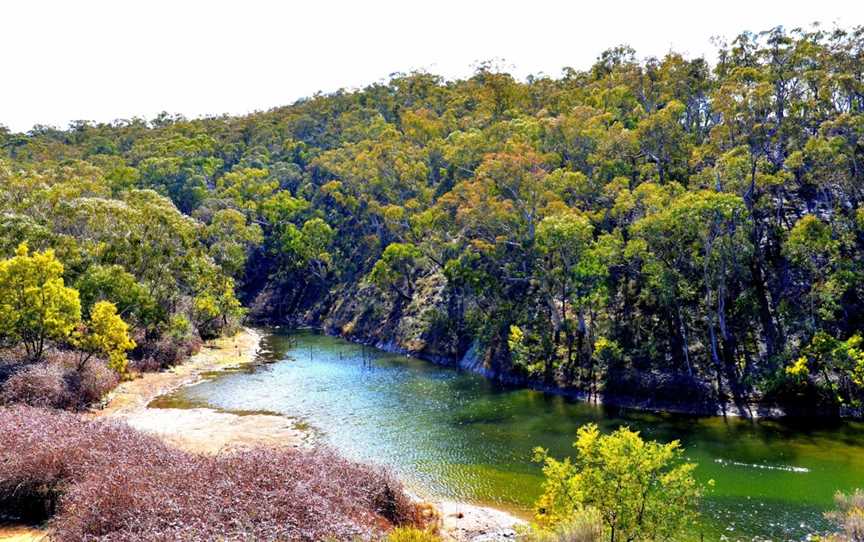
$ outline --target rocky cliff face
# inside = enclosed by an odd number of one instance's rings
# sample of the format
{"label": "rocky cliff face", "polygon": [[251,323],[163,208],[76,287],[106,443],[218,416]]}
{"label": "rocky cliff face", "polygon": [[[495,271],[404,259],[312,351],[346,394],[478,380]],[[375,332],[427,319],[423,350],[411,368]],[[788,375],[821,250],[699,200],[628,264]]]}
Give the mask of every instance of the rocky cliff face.
{"label": "rocky cliff face", "polygon": [[338,335],[385,350],[416,356],[441,364],[456,365],[465,353],[466,347],[449,331],[447,326],[448,314],[446,295],[446,280],[441,274],[433,273],[417,279],[413,285],[411,300],[407,300],[400,296],[382,291],[378,288],[364,282],[351,285],[334,292],[303,315],[304,323],[321,327],[327,333]]}

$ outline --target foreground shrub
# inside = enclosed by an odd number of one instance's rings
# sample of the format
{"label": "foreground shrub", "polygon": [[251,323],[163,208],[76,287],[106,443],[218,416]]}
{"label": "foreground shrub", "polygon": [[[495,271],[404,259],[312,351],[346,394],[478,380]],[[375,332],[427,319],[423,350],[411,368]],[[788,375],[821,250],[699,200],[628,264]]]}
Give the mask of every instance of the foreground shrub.
{"label": "foreground shrub", "polygon": [[826,538],[826,542],[864,542],[864,490],[856,489],[850,496],[839,492],[835,495],[836,510],[826,514],[826,517],[838,525],[840,532],[830,537]]}
{"label": "foreground shrub", "polygon": [[638,434],[625,426],[608,435],[602,435],[593,423],[580,428],[574,443],[577,453],[573,459],[555,460],[543,449],[535,449],[535,460],[542,462],[545,477],[544,492],[536,504],[537,520],[542,528],[555,531],[572,520],[586,508],[594,508],[602,519],[604,537],[608,542],[674,540],[685,535],[688,527],[692,526],[697,518],[697,508],[703,489],[692,476],[696,464],[681,462],[683,452],[677,440],[667,444],[643,440]]}
{"label": "foreground shrub", "polygon": [[76,355],[65,352],[53,352],[48,359],[36,364],[19,363],[10,370],[10,376],[0,384],[0,404],[11,404],[18,403],[40,407],[73,410],[82,409],[97,401],[118,384],[119,380],[117,373],[109,368],[103,359],[91,358],[80,366]]}
{"label": "foreground shrub", "polygon": [[90,358],[77,373],[78,381],[78,394],[79,406],[83,408],[97,402],[120,383],[120,375],[107,364],[104,360]]}
{"label": "foreground shrub", "polygon": [[22,365],[0,386],[0,403],[20,403],[34,406],[63,409],[72,407],[76,402],[67,380],[68,370],[59,364],[47,363],[39,363],[31,365]]}
{"label": "foreground shrub", "polygon": [[63,542],[86,540],[134,541],[141,540],[304,540],[374,538],[383,536],[389,526],[417,522],[417,511],[398,483],[377,469],[355,464],[326,451],[257,449],[214,456],[199,456],[168,447],[155,438],[118,423],[90,421],[74,414],[20,406],[0,408],[0,509],[31,520],[54,514],[48,524],[53,539]]}

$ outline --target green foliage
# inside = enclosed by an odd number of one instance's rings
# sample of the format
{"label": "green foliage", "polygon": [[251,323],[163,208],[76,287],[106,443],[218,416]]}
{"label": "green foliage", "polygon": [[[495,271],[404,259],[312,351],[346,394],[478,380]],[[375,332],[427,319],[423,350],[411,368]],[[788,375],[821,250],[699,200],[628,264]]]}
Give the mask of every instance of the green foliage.
{"label": "green foliage", "polygon": [[783,251],[789,259],[799,265],[809,276],[811,282],[807,298],[810,318],[808,322],[810,329],[815,329],[820,322],[833,320],[837,312],[841,310],[840,299],[851,286],[849,282],[854,280],[855,273],[850,274],[842,256],[843,245],[835,236],[830,225],[811,215],[807,215],[796,222],[790,231]]}
{"label": "green foliage", "polygon": [[288,223],[297,220],[310,206],[309,202],[303,199],[294,197],[287,191],[282,191],[263,201],[260,214],[271,226],[275,226]]}
{"label": "green foliage", "polygon": [[327,249],[334,239],[335,233],[330,225],[320,218],[313,218],[304,222],[301,231],[302,237],[304,244],[302,252],[308,262],[315,260],[325,263],[329,263],[330,259]]}
{"label": "green foliage", "polygon": [[860,405],[857,394],[864,386],[864,343],[860,334],[856,334],[843,342],[821,331],[816,333],[810,343],[801,350],[803,354],[785,368],[785,373],[800,383],[807,381],[814,381],[826,391],[830,401],[842,404],[851,402],[856,406]]}
{"label": "green foliage", "polygon": [[515,363],[524,365],[527,361],[528,353],[525,344],[525,335],[523,331],[519,326],[511,325],[509,329],[508,342],[508,346]]}
{"label": "green foliage", "polygon": [[192,324],[186,316],[181,314],[176,314],[169,320],[166,332],[166,336],[176,341],[184,341],[188,340],[192,333],[193,329]]}
{"label": "green foliage", "polygon": [[580,427],[575,443],[576,457],[559,460],[553,458],[543,449],[535,449],[535,461],[542,462],[545,477],[544,492],[536,504],[537,520],[541,527],[553,530],[592,509],[602,518],[604,537],[611,542],[631,540],[669,540],[679,538],[696,519],[698,503],[704,489],[692,477],[696,464],[682,462],[683,452],[678,441],[665,444],[645,440],[625,426],[608,435],[602,435],[595,424]]}
{"label": "green foliage", "polygon": [[146,327],[155,322],[158,312],[155,302],[145,286],[137,281],[134,275],[125,271],[122,266],[116,265],[105,266],[101,265],[95,265],[88,268],[75,282],[75,288],[79,290],[83,312],[85,317],[91,313],[95,304],[100,301],[110,301],[115,305],[119,313],[133,319],[140,325]]}
{"label": "green foliage", "polygon": [[269,172],[262,169],[248,168],[229,172],[218,178],[216,185],[216,193],[217,197],[230,200],[239,208],[254,214],[263,201],[274,193],[279,187],[278,182],[269,177]]}
{"label": "green foliage", "polygon": [[623,352],[619,345],[614,341],[604,337],[601,337],[596,340],[593,355],[598,363],[607,366],[613,367],[623,359]]}
{"label": "green foliage", "polygon": [[808,215],[798,220],[790,231],[787,241],[784,247],[788,256],[795,262],[815,270],[819,268],[819,260],[827,257],[837,247],[832,238],[831,228],[826,224],[813,215]]}
{"label": "green foliage", "polygon": [[305,221],[301,227],[288,223],[280,227],[274,239],[275,243],[273,250],[279,263],[277,273],[281,276],[287,278],[297,273],[311,273],[319,278],[323,278],[331,260],[331,256],[328,250],[335,236],[334,230],[322,219],[317,217]]}
{"label": "green foliage", "polygon": [[391,243],[386,248],[380,258],[373,267],[369,277],[370,281],[385,290],[391,288],[404,297],[410,299],[410,295],[401,288],[400,284],[408,282],[417,259],[421,257],[420,251],[413,245],[402,243]]}
{"label": "green foliage", "polygon": [[213,214],[209,224],[205,227],[204,240],[208,246],[210,255],[225,273],[233,277],[241,277],[245,269],[249,252],[263,242],[263,235],[260,227],[256,224],[249,224],[245,216],[235,209],[222,209]]}
{"label": "green foliage", "polygon": [[214,268],[209,268],[207,274],[199,285],[192,299],[191,319],[196,325],[196,329],[202,338],[215,338],[225,331],[234,330],[237,323],[244,313],[244,309],[234,293],[234,283],[232,279],[224,276]]}

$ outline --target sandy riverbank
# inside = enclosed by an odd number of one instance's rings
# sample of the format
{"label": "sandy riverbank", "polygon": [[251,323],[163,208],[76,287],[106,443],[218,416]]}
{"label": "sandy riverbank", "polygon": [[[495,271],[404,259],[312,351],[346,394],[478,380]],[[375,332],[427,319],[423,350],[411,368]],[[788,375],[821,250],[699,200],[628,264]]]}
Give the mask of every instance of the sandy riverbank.
{"label": "sandy riverbank", "polygon": [[233,368],[254,361],[262,337],[255,330],[244,328],[234,336],[209,341],[201,351],[183,364],[164,372],[144,374],[139,378],[123,383],[107,398],[104,408],[92,412],[93,417],[121,419],[136,429],[153,434],[180,448],[197,453],[217,453],[223,450],[253,446],[301,446],[307,441],[306,434],[295,428],[292,421],[282,416],[262,414],[246,414],[242,415],[220,412],[209,408],[177,409],[147,408],[151,401],[180,387],[197,383],[206,373]]}
{"label": "sandy riverbank", "polygon": [[29,527],[14,525],[4,525],[0,524],[0,542],[40,542],[45,540],[45,532],[39,529]]}
{"label": "sandy riverbank", "polygon": [[[237,335],[208,342],[201,351],[183,364],[163,372],[144,374],[117,387],[104,401],[103,407],[90,412],[91,417],[123,420],[134,428],[153,434],[173,445],[195,453],[217,453],[224,450],[255,446],[293,447],[311,444],[307,434],[294,426],[293,421],[282,416],[265,414],[232,414],[206,408],[178,409],[147,408],[155,398],[177,389],[200,381],[206,373],[234,368],[254,361],[262,336],[255,330],[244,328]],[[486,542],[514,539],[513,529],[523,521],[503,511],[457,502],[436,502],[442,521],[441,533],[445,540]],[[45,533],[37,529],[0,526],[0,542],[33,542],[42,539]]]}
{"label": "sandy riverbank", "polygon": [[243,328],[232,337],[225,337],[206,342],[200,351],[185,362],[165,371],[153,373],[143,373],[132,379],[122,383],[106,397],[101,408],[92,410],[92,414],[97,417],[108,417],[123,418],[145,409],[152,400],[183,386],[192,384],[198,381],[204,373],[234,368],[253,361],[260,345],[261,336],[258,332],[249,328]]}

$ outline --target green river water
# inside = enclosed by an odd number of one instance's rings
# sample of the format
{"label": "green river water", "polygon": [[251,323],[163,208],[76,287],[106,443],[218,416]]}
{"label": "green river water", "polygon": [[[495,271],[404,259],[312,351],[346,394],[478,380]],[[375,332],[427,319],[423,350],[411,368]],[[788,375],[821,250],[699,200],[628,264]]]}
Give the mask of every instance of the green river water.
{"label": "green river water", "polygon": [[289,334],[276,332],[265,336],[258,362],[241,370],[221,372],[196,385],[184,388],[154,402],[157,407],[208,407],[239,413],[257,411],[280,413],[311,429],[316,438],[349,457],[390,467],[415,491],[424,495],[493,505],[526,515],[540,491],[540,468],[531,462],[531,450],[539,444],[559,456],[568,455],[578,426],[591,421],[610,431],[624,424],[640,431],[645,438],[667,441],[680,438],[702,481],[713,479],[716,484],[703,504],[703,524],[694,540],[802,540],[807,534],[829,528],[821,514],[832,505],[833,492],[864,485],[864,423],[817,421],[811,422],[750,421],[637,412],[591,405],[544,393],[498,386],[476,375],[411,358],[361,347],[340,339],[307,332]]}

